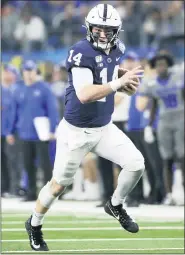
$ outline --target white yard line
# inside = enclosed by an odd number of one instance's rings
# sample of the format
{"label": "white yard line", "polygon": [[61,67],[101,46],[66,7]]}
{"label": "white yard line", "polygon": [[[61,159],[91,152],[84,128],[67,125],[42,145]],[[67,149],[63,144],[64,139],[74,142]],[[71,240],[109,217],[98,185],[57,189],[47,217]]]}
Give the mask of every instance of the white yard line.
{"label": "white yard line", "polygon": [[[1,212],[1,218],[13,218],[28,217],[29,215],[29,213],[22,213],[15,211],[17,212]],[[50,213],[52,212],[48,213],[47,217],[62,217],[60,218],[67,217],[75,217],[80,218],[85,216],[83,216],[78,217],[73,213],[69,214],[61,212],[62,213]],[[89,217],[90,219],[90,216]]]}
{"label": "white yard line", "polygon": [[[78,214],[72,213],[74,214],[55,213],[56,214],[49,212],[47,215],[48,220],[51,217],[56,217],[56,218],[60,217],[61,219],[65,217],[70,216],[74,217],[74,219],[71,219],[71,221],[81,219],[87,218],[91,218],[93,220],[103,220],[108,221],[110,220],[110,216],[106,215],[94,215],[96,216],[90,215]],[[176,218],[162,218],[164,217],[154,219],[148,218],[142,218],[142,216],[140,221],[145,222],[181,222],[185,219],[183,217],[182,219]],[[27,213],[16,213],[18,212],[12,213],[6,212],[2,212],[1,215],[1,219],[6,221],[7,219],[7,222],[9,218],[16,218],[27,217],[30,215]],[[137,218],[139,217],[134,217]]]}
{"label": "white yard line", "polygon": [[[162,240],[163,241],[167,241],[174,240],[172,241],[179,240],[184,240],[184,238],[101,238],[97,239],[89,238],[81,239],[47,239],[44,241],[49,242],[89,242],[93,241],[97,242],[112,241],[145,241],[149,241],[151,240],[155,242],[156,241]],[[21,239],[13,240],[9,239],[11,240],[1,240],[1,242],[28,242],[28,239]]]}
{"label": "white yard line", "polygon": [[[59,201],[54,204],[47,216],[55,216],[57,220],[59,217],[66,216],[73,216],[85,218],[89,219],[90,218],[104,217],[108,219],[109,216],[105,214],[103,208],[96,208],[97,202],[79,201]],[[127,208],[130,215],[134,218],[141,221],[141,219],[145,220],[145,219],[150,221],[152,219],[159,220],[172,221],[170,220],[176,221],[184,219],[184,213],[183,206],[175,206],[151,205],[142,205],[137,208]],[[27,202],[29,203],[20,202],[19,199],[2,199],[1,203],[3,219],[7,219],[13,217],[11,216],[18,218],[22,216],[28,217],[28,216],[35,204],[35,202]]]}
{"label": "white yard line", "polygon": [[[119,227],[86,227],[82,228],[43,228],[43,231],[93,231],[108,230],[123,230],[123,228]],[[182,226],[183,227],[179,226],[149,226],[145,227],[140,227],[140,230],[182,230],[185,228]],[[23,228],[4,228],[3,227],[2,232],[14,232],[25,231],[25,229]]]}
{"label": "white yard line", "polygon": [[[108,248],[106,249],[76,249],[60,250],[51,250],[48,252],[88,252],[105,251],[147,251],[164,250],[184,250],[184,248],[133,248],[135,249],[130,248],[126,249],[127,248],[120,249],[122,248],[116,249]],[[25,250],[23,251],[1,251],[4,253],[35,253],[35,251]],[[38,252],[41,253],[46,253],[44,252]]]}
{"label": "white yard line", "polygon": [[[115,220],[105,219],[100,220],[94,219],[96,220],[80,220],[76,219],[72,220],[65,220],[61,219],[63,220],[51,220],[53,221],[47,220],[46,219],[45,224],[76,224],[88,224],[103,223],[105,224],[114,223],[117,221]],[[9,225],[15,225],[24,224],[25,222],[26,221],[19,220],[15,221],[3,220],[2,222],[3,226],[4,224]],[[182,225],[184,224],[183,221],[175,221],[175,223],[182,223]],[[162,223],[169,223],[169,221],[162,221]],[[159,221],[150,221],[150,223],[153,222],[159,223]],[[145,223],[145,221],[140,221],[140,225],[142,223]]]}
{"label": "white yard line", "polygon": [[[61,224],[87,224],[102,223],[107,224],[111,223],[115,223],[117,221],[113,220],[108,219],[110,220],[105,219],[107,220],[79,220],[75,219],[77,220],[65,220],[47,221],[46,219],[45,224],[58,224],[56,225]],[[11,224],[16,225],[23,224],[26,222],[24,221],[2,221],[2,224],[13,225]]]}

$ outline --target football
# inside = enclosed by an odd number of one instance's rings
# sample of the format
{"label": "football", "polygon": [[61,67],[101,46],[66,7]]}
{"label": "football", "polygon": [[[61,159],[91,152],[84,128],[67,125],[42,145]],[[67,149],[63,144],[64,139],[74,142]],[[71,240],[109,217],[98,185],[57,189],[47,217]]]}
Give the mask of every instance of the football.
{"label": "football", "polygon": [[119,68],[118,71],[118,78],[121,78],[128,70],[121,68]]}
{"label": "football", "polygon": [[[119,68],[118,71],[118,78],[121,78],[127,71],[128,73],[128,70],[121,68]],[[124,92],[128,94],[129,94],[131,93],[127,92],[127,90],[123,88],[121,88],[117,91],[122,92]],[[126,86],[129,87],[129,86],[130,85]],[[131,90],[131,87],[130,88]]]}

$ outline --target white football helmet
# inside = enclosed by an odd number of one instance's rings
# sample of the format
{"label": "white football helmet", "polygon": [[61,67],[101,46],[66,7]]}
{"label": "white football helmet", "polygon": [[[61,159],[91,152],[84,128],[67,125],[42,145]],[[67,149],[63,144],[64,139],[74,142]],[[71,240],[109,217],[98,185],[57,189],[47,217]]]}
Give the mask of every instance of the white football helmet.
{"label": "white football helmet", "polygon": [[[91,9],[86,18],[85,19],[85,23],[87,30],[87,39],[91,42],[92,42],[95,47],[100,48],[104,50],[109,49],[115,45],[118,38],[118,36],[122,26],[122,22],[120,17],[118,13],[114,7],[108,4],[98,4],[98,5]],[[98,33],[93,33],[92,30],[93,27],[108,28],[112,29],[112,33],[108,32],[106,36],[107,38],[107,42],[105,43],[99,42],[99,38],[100,34]]]}

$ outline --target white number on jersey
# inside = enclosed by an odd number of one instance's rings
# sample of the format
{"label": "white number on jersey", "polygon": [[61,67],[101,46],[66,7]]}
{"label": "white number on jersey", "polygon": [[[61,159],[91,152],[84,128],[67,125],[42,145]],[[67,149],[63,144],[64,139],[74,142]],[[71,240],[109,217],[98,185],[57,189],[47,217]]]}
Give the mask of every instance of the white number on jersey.
{"label": "white number on jersey", "polygon": [[[101,72],[100,73],[100,78],[102,78],[102,84],[106,84],[107,82],[107,68],[103,68]],[[118,78],[118,73],[119,65],[116,65],[114,69],[113,76],[112,75],[112,80],[114,80]],[[103,98],[99,100],[96,101],[102,102],[106,102],[106,97]]]}
{"label": "white number on jersey", "polygon": [[72,62],[70,61],[74,60],[75,65],[79,66],[80,64],[81,59],[82,55],[83,54],[79,53],[72,57],[74,50],[70,50],[70,54],[68,60],[68,62]]}

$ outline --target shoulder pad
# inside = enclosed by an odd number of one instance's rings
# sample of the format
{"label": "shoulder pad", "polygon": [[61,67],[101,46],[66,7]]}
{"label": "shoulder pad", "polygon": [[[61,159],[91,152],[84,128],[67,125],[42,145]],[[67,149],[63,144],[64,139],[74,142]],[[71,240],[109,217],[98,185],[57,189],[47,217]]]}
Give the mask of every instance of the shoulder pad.
{"label": "shoulder pad", "polygon": [[71,47],[70,46],[70,50],[73,49],[73,50],[81,52],[84,56],[89,57],[90,57],[94,54],[94,50],[91,45],[87,39],[82,39],[84,40],[79,41]]}
{"label": "shoulder pad", "polygon": [[86,67],[92,70],[93,66],[94,59],[93,56],[93,51],[89,44],[87,40],[81,40],[70,48],[68,54],[66,61],[66,67],[68,72],[72,67]]}

